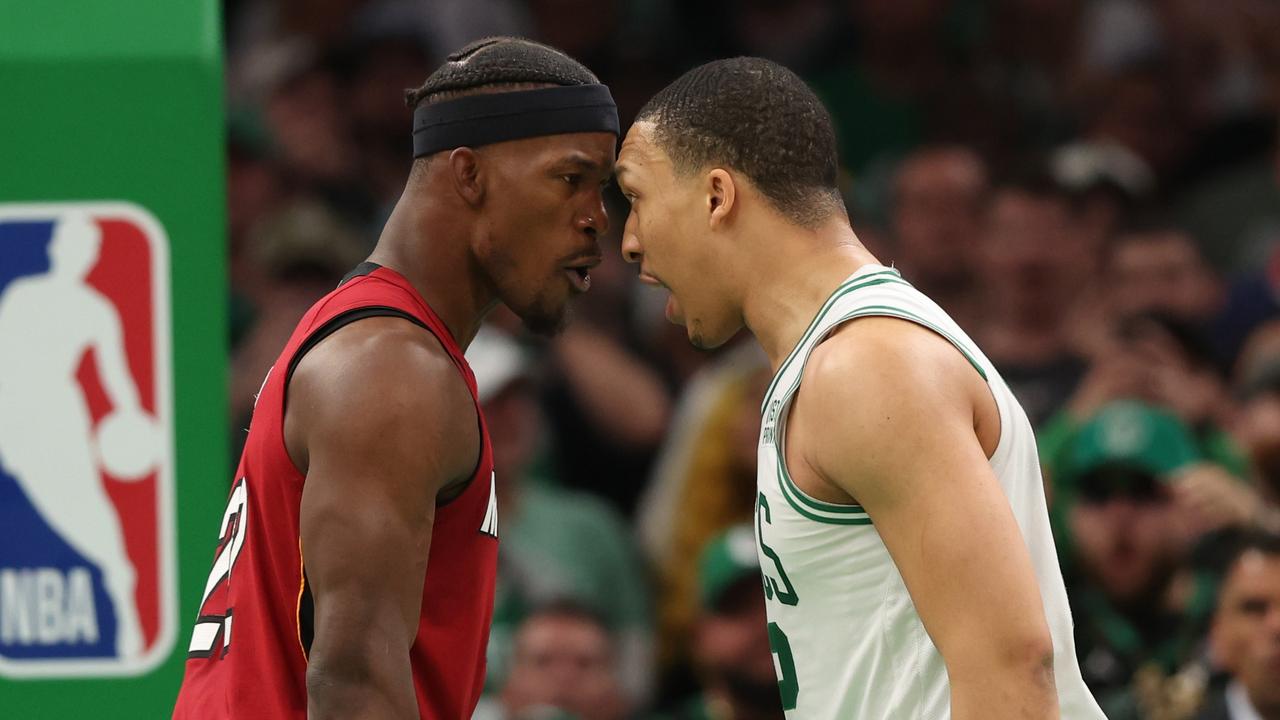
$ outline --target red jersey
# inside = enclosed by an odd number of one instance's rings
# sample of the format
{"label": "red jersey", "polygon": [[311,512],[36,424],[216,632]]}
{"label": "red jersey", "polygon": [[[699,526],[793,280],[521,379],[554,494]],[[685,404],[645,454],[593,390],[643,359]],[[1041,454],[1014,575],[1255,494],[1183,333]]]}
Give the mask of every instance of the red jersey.
{"label": "red jersey", "polygon": [[[208,578],[190,643],[185,675],[174,713],[175,720],[237,718],[305,719],[307,710],[306,669],[313,625],[312,604],[300,549],[299,514],[305,478],[286,452],[284,438],[285,391],[292,372],[307,351],[342,326],[370,316],[400,316],[433,334],[451,357],[480,409],[475,379],[462,351],[443,324],[405,277],[368,262],[305,314],[262,386],[221,527],[214,566]],[[470,719],[484,685],[486,648],[493,609],[498,541],[491,444],[484,420],[480,414],[481,453],[475,474],[462,494],[436,509],[418,629],[410,656],[420,716],[434,720]]]}

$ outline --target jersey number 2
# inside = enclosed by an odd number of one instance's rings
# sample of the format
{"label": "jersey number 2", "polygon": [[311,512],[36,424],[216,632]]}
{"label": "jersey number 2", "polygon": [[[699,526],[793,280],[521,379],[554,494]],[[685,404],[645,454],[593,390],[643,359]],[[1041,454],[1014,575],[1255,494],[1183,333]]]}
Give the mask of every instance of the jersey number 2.
{"label": "jersey number 2", "polygon": [[232,609],[226,606],[221,613],[205,608],[205,604],[219,586],[229,581],[233,567],[243,547],[246,535],[248,502],[246,478],[240,478],[233,489],[220,526],[218,552],[207,580],[200,603],[200,614],[194,627],[188,657],[210,657],[220,635],[222,636],[222,655],[227,653],[231,645]]}

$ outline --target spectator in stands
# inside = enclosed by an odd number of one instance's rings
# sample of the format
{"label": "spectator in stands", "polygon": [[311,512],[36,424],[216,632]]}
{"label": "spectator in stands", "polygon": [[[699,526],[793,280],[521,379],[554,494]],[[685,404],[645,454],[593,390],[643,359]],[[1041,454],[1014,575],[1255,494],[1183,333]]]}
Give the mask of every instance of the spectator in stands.
{"label": "spectator in stands", "polygon": [[1266,504],[1260,524],[1274,532],[1280,532],[1280,322],[1272,322],[1255,332],[1242,355],[1237,386],[1241,403],[1234,427],[1234,435],[1247,453],[1253,469],[1260,493]]}
{"label": "spectator in stands", "polygon": [[989,205],[979,246],[978,277],[982,293],[981,325],[971,330],[1018,398],[1035,427],[1041,424],[1066,401],[1085,372],[1085,362],[1070,344],[1068,318],[1087,276],[1087,244],[1081,234],[1074,232],[1071,199],[1045,171],[1034,169],[998,184]]}
{"label": "spectator in stands", "polygon": [[287,192],[282,176],[272,156],[268,138],[252,113],[244,113],[228,118],[226,163],[227,219],[227,256],[230,310],[229,315],[230,346],[234,353],[253,321],[254,308],[251,299],[264,281],[249,239],[250,232],[264,217],[277,210]]}
{"label": "spectator in stands", "polygon": [[377,205],[370,189],[360,174],[359,160],[362,154],[353,137],[350,119],[335,68],[320,49],[302,49],[290,62],[282,62],[272,77],[263,80],[267,90],[262,115],[286,177],[309,193],[320,197],[351,222],[362,226],[372,219]]}
{"label": "spectator in stands", "polygon": [[760,586],[760,569],[753,529],[750,525],[737,525],[713,539],[701,553],[699,575],[699,615],[691,635],[691,650],[701,691],[667,716],[665,720],[780,720],[784,717],[767,624],[765,605]]}
{"label": "spectator in stands", "polygon": [[1122,146],[1114,143],[1079,141],[1060,146],[1052,152],[1049,163],[1051,172],[1056,182],[1071,194],[1080,226],[1088,241],[1099,253],[1134,209],[1151,203],[1154,188],[1154,177],[1144,162]]}
{"label": "spectator in stands", "polygon": [[761,354],[753,348],[731,356],[707,378],[706,396],[695,399],[702,407],[697,418],[689,418],[689,425],[673,427],[670,438],[672,456],[659,467],[664,474],[654,479],[654,491],[664,490],[665,497],[655,497],[647,522],[662,525],[662,544],[655,558],[659,587],[660,661],[664,668],[678,667],[688,659],[688,635],[698,613],[698,556],[710,540],[732,525],[752,520],[756,495],[756,457],[759,427],[759,405],[771,376]]}
{"label": "spectator in stands", "polygon": [[372,248],[367,239],[343,221],[326,205],[314,199],[300,198],[275,209],[259,221],[247,235],[245,252],[253,259],[247,271],[257,278],[248,297],[254,311],[253,318],[234,350],[231,359],[231,418],[233,423],[232,448],[238,458],[256,396],[267,374],[296,325],[311,305],[335,287],[345,275],[366,257]]}
{"label": "spectator in stands", "polygon": [[894,180],[891,215],[893,250],[885,257],[900,269],[906,279],[940,305],[963,327],[971,328],[976,320],[974,316],[976,251],[986,199],[987,177],[984,163],[974,152],[961,146],[936,146],[922,149],[908,156],[899,168]]}
{"label": "spectator in stands", "polygon": [[568,602],[557,602],[538,609],[521,623],[515,635],[511,669],[501,693],[501,713],[497,716],[504,720],[624,720],[630,716],[630,707],[624,691],[613,639],[604,620],[584,607]]}
{"label": "spectator in stands", "polygon": [[651,675],[652,629],[649,612],[650,598],[646,573],[633,546],[630,532],[616,514],[596,497],[559,487],[538,468],[538,457],[543,445],[541,411],[537,403],[538,381],[531,356],[510,337],[497,330],[484,327],[467,351],[492,439],[501,539],[494,619],[488,655],[490,689],[500,684],[510,669],[516,631],[532,609],[556,600],[568,599],[599,614],[611,634],[618,667],[630,697],[640,700],[648,694]]}
{"label": "spectator in stands", "polygon": [[1258,535],[1247,540],[1230,566],[1220,593],[1210,636],[1211,658],[1230,680],[1211,694],[1197,720],[1272,720],[1280,717],[1280,537],[1273,535]]}
{"label": "spectator in stands", "polygon": [[1213,605],[1214,577],[1187,565],[1193,542],[1209,529],[1248,524],[1254,499],[1246,490],[1243,508],[1232,494],[1220,504],[1215,490],[1224,473],[1212,463],[1205,463],[1189,428],[1172,413],[1129,400],[1106,405],[1076,432],[1050,471],[1057,480],[1056,513],[1065,526],[1059,537],[1076,627],[1076,640],[1084,676],[1111,720],[1141,717],[1145,698],[1163,693],[1135,690],[1134,683],[1160,686],[1194,662]]}
{"label": "spectator in stands", "polygon": [[403,190],[409,167],[405,131],[410,115],[403,101],[403,89],[418,86],[438,63],[410,27],[386,27],[363,32],[350,52],[351,66],[345,74],[341,88],[349,123],[349,133],[359,149],[356,173],[367,186],[377,213],[372,226],[382,227]]}
{"label": "spectator in stands", "polygon": [[1220,280],[1205,260],[1193,238],[1175,225],[1156,219],[1136,221],[1120,231],[1111,243],[1105,268],[1106,286],[1115,317],[1129,319],[1146,314],[1164,314],[1206,331],[1221,308],[1223,296]]}
{"label": "spectator in stands", "polygon": [[[1041,427],[1038,436],[1042,457],[1048,463],[1054,463],[1061,448],[1085,421],[1109,403],[1118,400],[1137,400],[1168,409],[1190,427],[1200,455],[1238,478],[1249,476],[1247,461],[1242,451],[1226,431],[1233,410],[1224,379],[1216,366],[1209,346],[1196,328],[1169,315],[1140,315],[1120,323],[1063,409]],[[1224,492],[1234,489],[1236,482],[1217,483]]]}

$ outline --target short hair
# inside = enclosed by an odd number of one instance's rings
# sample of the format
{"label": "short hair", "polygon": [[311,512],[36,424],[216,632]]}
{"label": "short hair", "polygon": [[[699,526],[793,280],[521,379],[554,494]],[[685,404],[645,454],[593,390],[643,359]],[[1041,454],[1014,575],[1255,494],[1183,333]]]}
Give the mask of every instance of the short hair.
{"label": "short hair", "polygon": [[1219,594],[1218,601],[1221,602],[1221,591],[1225,585],[1227,579],[1236,569],[1245,555],[1255,552],[1274,559],[1280,558],[1280,534],[1268,531],[1252,530],[1240,533],[1229,539],[1229,546],[1224,563],[1220,566],[1221,570]]}
{"label": "short hair", "polygon": [[1249,531],[1240,536],[1234,546],[1230,561],[1226,567],[1229,571],[1245,555],[1251,552],[1257,552],[1264,555],[1275,557],[1280,557],[1280,534],[1264,531]]}
{"label": "short hair", "polygon": [[1054,175],[1047,161],[1038,154],[1021,159],[1003,170],[994,183],[995,193],[1014,193],[1030,196],[1039,200],[1051,200],[1065,204],[1070,209],[1074,209],[1074,196]]}
{"label": "short hair", "polygon": [[516,631],[517,636],[532,623],[544,619],[568,620],[583,625],[590,626],[604,638],[610,661],[616,661],[617,647],[617,639],[610,624],[603,614],[592,607],[571,598],[558,597],[536,606],[520,623]]}
{"label": "short hair", "polygon": [[839,191],[836,136],[830,115],[813,91],[796,74],[775,62],[751,56],[714,61],[690,70],[655,95],[639,112],[635,121],[654,123],[656,143],[669,155],[678,172],[689,174],[714,164],[723,164],[746,175],[777,210],[796,224],[812,227],[844,207]]}
{"label": "short hair", "polygon": [[575,620],[595,627],[608,637],[612,638],[612,630],[610,624],[602,614],[594,608],[575,599],[564,597],[557,597],[536,606],[526,617],[522,625],[537,619],[550,618]]}
{"label": "short hair", "polygon": [[1169,236],[1180,236],[1199,256],[1200,250],[1193,236],[1189,230],[1170,216],[1164,209],[1157,207],[1144,207],[1129,213],[1115,230],[1113,242],[1118,242],[1123,237],[1127,243],[1136,240],[1147,242],[1159,235],[1163,239]]}
{"label": "short hair", "polygon": [[553,85],[566,86],[592,85],[599,83],[598,78],[582,64],[555,48],[523,38],[499,36],[475,41],[447,57],[446,62],[431,74],[422,86],[405,91],[406,104],[413,109],[424,103],[434,103],[483,91],[517,89],[521,87]]}
{"label": "short hair", "polygon": [[912,151],[899,162],[893,173],[890,191],[890,204],[896,206],[900,203],[902,195],[902,186],[908,173],[917,169],[922,164],[941,161],[958,161],[965,164],[969,170],[973,171],[977,184],[978,196],[985,196],[989,189],[990,178],[987,163],[975,149],[966,145],[957,143],[924,145]]}

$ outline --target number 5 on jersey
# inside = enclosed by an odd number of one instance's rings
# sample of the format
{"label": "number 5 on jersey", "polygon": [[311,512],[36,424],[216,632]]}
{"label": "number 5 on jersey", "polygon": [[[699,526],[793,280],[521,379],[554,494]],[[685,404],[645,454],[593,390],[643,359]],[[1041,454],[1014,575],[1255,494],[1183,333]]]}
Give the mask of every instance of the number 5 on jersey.
{"label": "number 5 on jersey", "polygon": [[764,493],[759,493],[756,511],[757,537],[761,553],[770,560],[776,573],[772,576],[762,563],[762,570],[766,600],[772,600],[776,597],[779,602],[792,606],[798,605],[799,599],[777,553],[764,540],[764,524],[771,524],[771,514],[768,501]]}
{"label": "number 5 on jersey", "polygon": [[[798,606],[799,598],[783,566],[780,556],[764,540],[764,526],[771,523],[771,513],[767,497],[759,492],[756,512],[756,523],[757,539],[761,553],[771,561],[775,572],[774,577],[762,566],[765,596],[767,600],[775,600],[790,606]],[[771,622],[768,626],[768,638],[771,651],[777,658],[776,669],[783,709],[788,711],[796,709],[799,692],[799,681],[789,641],[785,633],[777,623]]]}
{"label": "number 5 on jersey", "polygon": [[188,657],[211,657],[219,637],[222,636],[222,655],[230,649],[232,628],[232,609],[224,605],[220,612],[215,608],[205,607],[212,595],[229,582],[234,565],[243,547],[246,535],[248,500],[246,478],[240,478],[233,489],[221,523],[217,555],[207,580],[200,603],[200,612],[195,625],[189,647]]}

